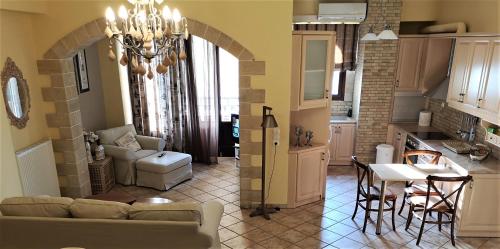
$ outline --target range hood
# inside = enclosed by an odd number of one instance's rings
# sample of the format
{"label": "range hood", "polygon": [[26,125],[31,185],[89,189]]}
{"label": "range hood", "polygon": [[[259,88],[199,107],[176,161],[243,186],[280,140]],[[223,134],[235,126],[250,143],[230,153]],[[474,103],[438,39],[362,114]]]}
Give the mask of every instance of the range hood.
{"label": "range hood", "polygon": [[294,20],[293,20],[295,24],[315,23],[322,24],[338,23],[353,24],[357,24],[365,20],[366,16],[367,8],[367,3],[319,3],[318,7],[318,11],[317,15],[300,15],[294,16]]}

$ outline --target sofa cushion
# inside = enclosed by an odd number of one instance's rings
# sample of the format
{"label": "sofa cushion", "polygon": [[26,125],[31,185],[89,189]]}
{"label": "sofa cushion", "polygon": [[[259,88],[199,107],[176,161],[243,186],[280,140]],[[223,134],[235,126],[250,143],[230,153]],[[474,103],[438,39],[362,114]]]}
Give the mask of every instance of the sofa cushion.
{"label": "sofa cushion", "polygon": [[115,143],[120,147],[128,148],[129,149],[134,151],[138,151],[142,149],[140,145],[137,141],[134,134],[133,133],[129,131],[122,136],[115,140]]}
{"label": "sofa cushion", "polygon": [[60,217],[58,218],[70,217],[70,205],[73,201],[73,199],[65,197],[59,197],[39,196],[37,197],[13,197],[4,199],[0,205],[0,209],[1,213],[5,216],[18,216],[41,217]]}
{"label": "sofa cushion", "polygon": [[76,199],[70,206],[70,210],[72,215],[76,218],[83,218],[106,219],[127,219],[130,205],[123,203],[118,202],[97,200],[89,199]]}
{"label": "sofa cushion", "polygon": [[129,211],[129,219],[136,220],[150,220],[173,221],[193,221],[199,223],[201,226],[203,219],[203,210],[201,205],[197,203],[185,202],[178,202],[163,204],[151,204],[135,202]]}
{"label": "sofa cushion", "polygon": [[[136,169],[138,170],[155,173],[165,174],[184,166],[189,165],[192,161],[191,155],[183,153],[168,151],[164,151],[162,152],[158,152],[154,154],[144,158],[140,159],[136,162]],[[165,155],[161,157],[157,157],[162,153],[165,153]]]}
{"label": "sofa cushion", "polygon": [[101,144],[108,145],[115,145],[115,140],[122,136],[129,131],[136,135],[136,133],[135,128],[133,124],[129,124],[124,126],[112,128],[106,130],[102,130],[96,131],[96,133],[99,137]]}

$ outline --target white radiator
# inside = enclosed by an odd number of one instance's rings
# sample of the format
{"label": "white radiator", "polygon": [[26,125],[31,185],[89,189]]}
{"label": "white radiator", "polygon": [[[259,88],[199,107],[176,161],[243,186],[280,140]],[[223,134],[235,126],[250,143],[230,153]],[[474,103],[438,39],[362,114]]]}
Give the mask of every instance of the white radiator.
{"label": "white radiator", "polygon": [[33,145],[29,147],[16,152],[17,162],[23,190],[24,196],[49,195],[52,196],[60,196],[60,192],[55,161],[51,139]]}

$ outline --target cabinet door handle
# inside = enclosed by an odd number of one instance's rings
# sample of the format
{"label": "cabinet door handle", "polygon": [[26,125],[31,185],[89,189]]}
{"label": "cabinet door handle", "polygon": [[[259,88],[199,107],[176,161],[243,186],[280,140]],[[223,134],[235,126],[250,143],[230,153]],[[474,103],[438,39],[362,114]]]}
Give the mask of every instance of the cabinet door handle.
{"label": "cabinet door handle", "polygon": [[321,155],[321,160],[324,161],[325,159],[325,157],[326,153],[324,152],[322,152]]}
{"label": "cabinet door handle", "polygon": [[397,80],[396,81],[396,87],[399,87],[399,81],[400,83],[399,79]]}
{"label": "cabinet door handle", "polygon": [[471,189],[473,189],[473,185],[474,181],[475,180],[471,179],[469,187]]}

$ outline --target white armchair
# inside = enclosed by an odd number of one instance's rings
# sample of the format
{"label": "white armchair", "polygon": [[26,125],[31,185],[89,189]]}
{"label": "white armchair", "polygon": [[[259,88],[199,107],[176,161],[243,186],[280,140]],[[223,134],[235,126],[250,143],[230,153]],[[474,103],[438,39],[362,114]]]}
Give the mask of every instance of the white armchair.
{"label": "white armchair", "polygon": [[[165,145],[165,141],[160,138],[137,135],[135,128],[132,124],[105,130],[96,131],[97,136],[98,135],[107,155],[113,157],[115,172],[115,178],[116,182],[126,185],[132,185],[136,183],[136,171],[135,164],[137,160],[146,157],[164,149]],[[114,141],[129,131],[135,135],[136,139],[141,146],[143,150],[135,151],[117,146]]]}

